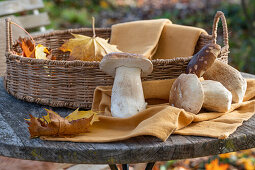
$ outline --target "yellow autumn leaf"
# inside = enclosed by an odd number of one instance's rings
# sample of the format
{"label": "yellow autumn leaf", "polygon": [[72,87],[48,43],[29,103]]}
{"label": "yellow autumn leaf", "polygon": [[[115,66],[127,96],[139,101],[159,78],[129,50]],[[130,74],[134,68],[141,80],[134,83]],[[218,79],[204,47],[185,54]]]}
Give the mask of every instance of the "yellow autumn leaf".
{"label": "yellow autumn leaf", "polygon": [[[60,115],[55,112],[51,110],[45,108],[45,109],[47,113],[47,115],[46,116],[42,116],[42,118],[35,117],[36,119],[40,119],[40,121],[41,121],[48,124],[49,122],[50,124],[51,118],[50,120],[49,112],[53,113],[54,114],[57,116],[58,116]],[[29,122],[32,120],[28,119],[24,119]]]}
{"label": "yellow autumn leaf", "polygon": [[73,60],[92,61],[100,61],[103,57],[105,55],[112,52],[120,52],[115,45],[112,45],[107,42],[109,41],[99,37],[90,37],[82,35],[76,34],[71,34],[75,37],[72,39],[70,39],[61,46],[60,49],[64,52],[70,51],[70,56],[69,60]]}
{"label": "yellow autumn leaf", "polygon": [[77,109],[66,117],[64,118],[67,119],[69,121],[77,120],[80,119],[85,118],[89,118],[93,115],[92,121],[89,123],[92,124],[96,121],[100,121],[99,120],[97,113],[92,111],[93,110],[83,111],[79,111],[79,108],[77,108]]}
{"label": "yellow autumn leaf", "polygon": [[104,55],[105,55],[112,52],[120,52],[122,51],[118,50],[116,45],[112,45],[108,43],[108,40],[98,37],[96,37],[95,33],[94,22],[94,18],[93,21],[93,37],[85,36],[86,35],[72,34],[75,38],[70,39],[63,44],[60,48],[63,52],[70,52],[70,56],[68,60],[73,60],[92,61],[101,61]]}
{"label": "yellow autumn leaf", "polygon": [[43,117],[39,119],[42,121],[46,121],[44,122],[50,123],[51,119],[50,120],[49,112],[51,112],[58,116],[60,115],[55,112],[48,109],[45,109],[47,113],[47,115],[45,116],[41,116]]}
{"label": "yellow autumn leaf", "polygon": [[51,54],[50,53],[48,50],[48,48],[40,44],[38,44],[35,48],[35,58],[38,59],[43,59],[48,60],[47,55]]}
{"label": "yellow autumn leaf", "polygon": [[[91,118],[89,117],[93,116],[92,121],[89,123],[92,124],[96,121],[100,121],[99,120],[97,113],[92,111],[93,110],[83,111],[79,111],[79,108],[76,109],[76,110],[71,113],[67,116],[64,118],[70,122],[70,121],[86,118]],[[39,118],[35,117],[36,119],[40,119],[41,121],[46,123],[50,123],[51,119],[50,118],[49,112],[50,112],[56,115],[56,116],[60,116],[60,115],[53,111],[48,109],[45,109],[47,113],[47,115],[46,116],[42,116],[42,118]],[[30,119],[25,119],[26,121],[30,121]]]}

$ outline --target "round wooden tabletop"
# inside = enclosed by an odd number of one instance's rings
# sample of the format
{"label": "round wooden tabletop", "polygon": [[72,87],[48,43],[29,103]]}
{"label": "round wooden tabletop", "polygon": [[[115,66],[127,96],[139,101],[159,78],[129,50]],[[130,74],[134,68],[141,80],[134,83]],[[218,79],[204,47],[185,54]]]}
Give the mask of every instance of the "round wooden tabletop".
{"label": "round wooden tabletop", "polygon": [[[155,137],[147,136],[141,136],[118,142],[104,143],[80,143],[64,142],[44,141],[37,138],[35,139],[30,139],[25,118],[29,118],[29,114],[36,116],[41,116],[45,114],[44,109],[50,107],[39,105],[34,103],[30,103],[19,100],[10,95],[4,90],[2,78],[1,77],[0,82],[0,155],[9,157],[34,160],[47,161],[65,163],[75,163],[100,164],[133,163],[150,162],[172,160],[178,159],[198,157],[236,151],[255,147],[255,116],[245,122],[229,138],[223,140],[207,137],[189,136],[171,135],[167,141],[163,142]],[[62,108],[51,108],[63,116],[65,116],[72,111],[70,109]],[[253,75],[245,75],[245,77],[251,77],[255,78]]]}

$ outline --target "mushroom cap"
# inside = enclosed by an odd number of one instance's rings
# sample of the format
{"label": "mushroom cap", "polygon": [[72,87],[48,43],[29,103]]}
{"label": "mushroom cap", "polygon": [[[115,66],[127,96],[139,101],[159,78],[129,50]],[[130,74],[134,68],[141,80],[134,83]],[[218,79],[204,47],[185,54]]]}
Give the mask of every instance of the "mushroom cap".
{"label": "mushroom cap", "polygon": [[108,74],[114,77],[115,75],[116,68],[123,66],[131,68],[141,68],[141,76],[145,76],[151,73],[153,69],[153,65],[151,61],[142,55],[136,54],[127,53],[117,52],[112,52],[114,53],[110,53],[104,56],[100,63],[100,69],[107,73]]}
{"label": "mushroom cap", "polygon": [[181,74],[175,81],[172,86],[170,91],[169,104],[175,107],[182,108],[186,111],[191,112],[196,114],[201,110],[203,103],[204,98],[204,94],[201,82],[195,74]]}

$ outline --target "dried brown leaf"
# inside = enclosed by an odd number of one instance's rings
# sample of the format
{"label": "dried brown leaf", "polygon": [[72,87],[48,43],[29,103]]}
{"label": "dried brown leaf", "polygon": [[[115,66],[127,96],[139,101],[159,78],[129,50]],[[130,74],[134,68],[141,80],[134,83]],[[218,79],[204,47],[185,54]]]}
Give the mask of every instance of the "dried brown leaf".
{"label": "dried brown leaf", "polygon": [[54,60],[57,58],[53,56],[52,55],[52,51],[51,49],[40,44],[39,44],[35,46],[31,40],[26,38],[22,38],[20,37],[18,41],[18,43],[20,47],[22,50],[22,54],[24,57],[40,59],[50,60]]}
{"label": "dried brown leaf", "polygon": [[21,36],[18,41],[19,45],[21,48],[23,52],[23,56],[26,57],[31,58],[35,58],[35,46],[30,39],[21,38]]}
{"label": "dried brown leaf", "polygon": [[28,121],[30,136],[32,138],[38,137],[41,136],[58,136],[73,135],[83,133],[87,131],[89,127],[94,121],[98,121],[96,117],[97,117],[96,113],[95,113],[91,111],[81,111],[81,113],[80,114],[78,110],[75,111],[65,118],[62,117],[53,111],[51,110],[47,110],[46,108],[46,110],[48,114],[47,116],[43,116],[43,118],[37,118],[30,115],[30,119]]}

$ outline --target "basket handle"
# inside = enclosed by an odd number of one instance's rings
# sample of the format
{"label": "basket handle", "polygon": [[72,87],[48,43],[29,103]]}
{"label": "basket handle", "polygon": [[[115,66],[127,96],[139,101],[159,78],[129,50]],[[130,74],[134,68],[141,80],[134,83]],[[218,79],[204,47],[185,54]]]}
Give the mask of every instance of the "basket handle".
{"label": "basket handle", "polygon": [[11,43],[13,43],[12,40],[12,31],[11,22],[11,18],[7,18],[5,19],[6,29],[6,52],[10,52],[13,44]]}
{"label": "basket handle", "polygon": [[222,23],[223,29],[223,41],[225,50],[228,50],[229,48],[228,33],[228,31],[226,19],[223,12],[221,11],[217,11],[216,15],[215,15],[213,24],[212,37],[213,38],[212,42],[216,44],[217,38],[217,31],[219,20],[220,18]]}

